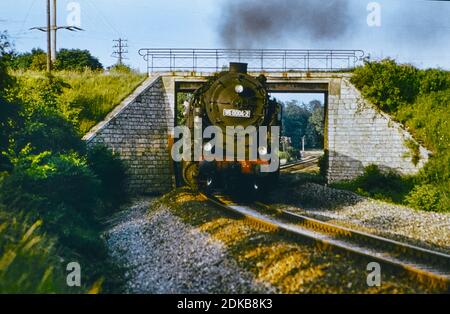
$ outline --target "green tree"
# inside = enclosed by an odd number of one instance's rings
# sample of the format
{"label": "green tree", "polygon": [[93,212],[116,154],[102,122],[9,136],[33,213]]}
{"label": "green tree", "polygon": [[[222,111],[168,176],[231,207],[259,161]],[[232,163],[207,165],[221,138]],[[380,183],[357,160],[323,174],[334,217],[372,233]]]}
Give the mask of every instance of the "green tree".
{"label": "green tree", "polygon": [[309,122],[313,127],[317,133],[323,137],[324,133],[324,107],[322,103],[320,101],[316,100],[312,100],[309,104],[310,109],[311,108],[312,112],[311,116],[309,118]]}
{"label": "green tree", "polygon": [[321,102],[317,100],[312,100],[308,106],[312,112],[308,120],[308,124],[306,132],[306,146],[308,147],[319,148],[323,147],[324,137],[324,108]]}
{"label": "green tree", "polygon": [[82,71],[86,69],[97,70],[103,69],[103,67],[99,60],[93,56],[91,54],[88,50],[72,49],[61,49],[57,55],[55,67],[58,70],[69,70]]}
{"label": "green tree", "polygon": [[292,145],[294,148],[301,149],[301,140],[302,136],[306,135],[306,131],[308,126],[308,120],[311,114],[304,106],[299,104],[297,100],[288,101],[283,104],[283,109],[282,134],[285,136],[291,137]]}
{"label": "green tree", "polygon": [[4,154],[8,148],[12,133],[17,129],[20,124],[19,114],[20,108],[18,103],[8,101],[6,98],[7,90],[11,88],[15,80],[9,75],[7,67],[10,54],[10,44],[6,33],[0,33],[0,172],[11,169],[11,165],[8,158]]}
{"label": "green tree", "polygon": [[30,52],[20,53],[18,54],[16,53],[12,56],[10,64],[12,69],[27,70],[33,70],[40,71],[46,69],[46,53],[42,49],[38,48],[33,48]]}
{"label": "green tree", "polygon": [[[3,66],[5,66],[11,63],[15,55],[15,50],[14,52],[13,46],[9,39],[9,36],[6,30],[2,32],[0,32],[0,55],[2,59]],[[2,77],[0,77],[1,81]]]}

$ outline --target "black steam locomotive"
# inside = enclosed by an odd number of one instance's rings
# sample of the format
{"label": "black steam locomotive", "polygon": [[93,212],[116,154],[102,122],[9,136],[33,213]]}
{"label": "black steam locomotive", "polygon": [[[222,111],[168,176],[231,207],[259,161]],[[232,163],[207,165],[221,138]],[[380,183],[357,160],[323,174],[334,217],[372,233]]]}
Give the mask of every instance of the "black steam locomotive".
{"label": "black steam locomotive", "polygon": [[[215,134],[214,146],[209,139],[192,140],[193,145],[200,144],[203,156],[198,160],[193,159],[182,161],[182,176],[185,183],[196,189],[214,189],[218,187],[240,192],[261,193],[275,183],[279,174],[278,150],[279,132],[272,132],[277,127],[281,127],[281,106],[269,97],[266,86],[266,78],[263,74],[255,78],[247,73],[247,63],[230,63],[229,71],[221,72],[210,79],[198,89],[194,93],[185,111],[186,125],[194,135],[196,127],[204,131],[210,126],[214,126],[217,131],[221,131],[222,135]],[[252,129],[257,131],[239,138],[235,129]],[[205,154],[220,156],[219,151],[223,153],[223,160],[212,160],[204,157]],[[262,171],[263,167],[267,168],[270,162],[276,162],[276,170]],[[261,133],[266,131],[266,141],[262,140]],[[258,143],[253,142],[256,138]]]}

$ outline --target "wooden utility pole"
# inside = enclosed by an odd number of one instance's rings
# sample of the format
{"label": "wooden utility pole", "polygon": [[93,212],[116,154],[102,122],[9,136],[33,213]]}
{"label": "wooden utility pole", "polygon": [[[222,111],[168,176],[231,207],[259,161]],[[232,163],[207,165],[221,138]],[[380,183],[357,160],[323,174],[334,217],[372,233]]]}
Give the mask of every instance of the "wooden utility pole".
{"label": "wooden utility pole", "polygon": [[[79,27],[75,26],[57,26],[57,0],[53,0],[53,26],[51,20],[51,0],[46,0],[46,4],[47,8],[46,17],[47,23],[46,27],[33,27],[29,30],[38,30],[47,33],[47,71],[51,73],[52,67],[52,63],[56,61],[56,38],[57,30],[61,29],[65,29],[71,31],[82,31],[83,29]],[[53,34],[53,46],[52,43],[52,32]]]}
{"label": "wooden utility pole", "polygon": [[47,72],[51,72],[52,67],[51,54],[51,17],[50,0],[47,0],[47,30],[46,28],[47,34]]}
{"label": "wooden utility pole", "polygon": [[57,5],[56,1],[58,0],[53,0],[53,23],[52,27],[53,35],[53,41],[52,54],[51,59],[53,63],[56,61],[56,57],[57,49],[56,45],[57,39]]}

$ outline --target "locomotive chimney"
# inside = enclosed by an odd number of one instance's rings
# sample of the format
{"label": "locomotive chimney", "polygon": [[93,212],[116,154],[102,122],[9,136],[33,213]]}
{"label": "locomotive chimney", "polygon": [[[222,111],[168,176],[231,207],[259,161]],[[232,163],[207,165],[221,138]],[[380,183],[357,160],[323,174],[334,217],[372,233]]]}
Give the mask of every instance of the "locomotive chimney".
{"label": "locomotive chimney", "polygon": [[247,72],[247,63],[244,63],[230,62],[229,67],[229,71],[232,72],[241,73],[246,74]]}

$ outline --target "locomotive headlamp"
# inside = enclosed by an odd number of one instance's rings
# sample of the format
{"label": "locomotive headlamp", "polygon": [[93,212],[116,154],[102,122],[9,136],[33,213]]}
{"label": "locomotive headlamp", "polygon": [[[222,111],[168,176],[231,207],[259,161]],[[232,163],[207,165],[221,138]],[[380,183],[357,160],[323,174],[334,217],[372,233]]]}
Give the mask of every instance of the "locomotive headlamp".
{"label": "locomotive headlamp", "polygon": [[204,146],[204,150],[207,152],[210,152],[212,149],[212,144],[208,142],[208,144],[207,142]]}
{"label": "locomotive headlamp", "polygon": [[263,146],[260,146],[258,149],[259,154],[262,155],[266,155],[267,153],[267,147]]}
{"label": "locomotive headlamp", "polygon": [[243,92],[244,88],[242,85],[239,84],[235,86],[235,92],[239,94]]}

